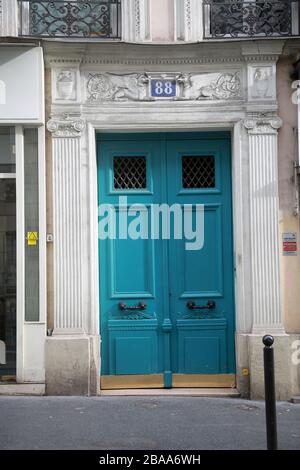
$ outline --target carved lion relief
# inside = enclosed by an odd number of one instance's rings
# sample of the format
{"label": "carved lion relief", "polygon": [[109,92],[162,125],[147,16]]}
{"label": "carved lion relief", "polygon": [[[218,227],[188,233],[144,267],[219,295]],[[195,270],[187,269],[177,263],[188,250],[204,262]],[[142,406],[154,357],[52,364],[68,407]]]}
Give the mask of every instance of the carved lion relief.
{"label": "carved lion relief", "polygon": [[232,71],[224,73],[173,73],[169,74],[157,73],[132,73],[128,74],[100,73],[89,73],[86,78],[86,101],[91,104],[100,102],[113,101],[154,101],[158,98],[151,96],[151,80],[167,80],[176,81],[176,95],[169,98],[171,100],[221,100],[238,99],[242,98],[242,91],[240,73],[239,71]]}

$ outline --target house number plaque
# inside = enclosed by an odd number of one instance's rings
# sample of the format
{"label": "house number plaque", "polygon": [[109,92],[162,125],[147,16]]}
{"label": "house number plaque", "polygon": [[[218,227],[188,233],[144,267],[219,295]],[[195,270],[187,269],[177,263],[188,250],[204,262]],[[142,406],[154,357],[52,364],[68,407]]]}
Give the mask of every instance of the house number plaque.
{"label": "house number plaque", "polygon": [[151,82],[151,96],[157,98],[166,98],[175,97],[176,95],[176,80],[168,79],[152,79]]}

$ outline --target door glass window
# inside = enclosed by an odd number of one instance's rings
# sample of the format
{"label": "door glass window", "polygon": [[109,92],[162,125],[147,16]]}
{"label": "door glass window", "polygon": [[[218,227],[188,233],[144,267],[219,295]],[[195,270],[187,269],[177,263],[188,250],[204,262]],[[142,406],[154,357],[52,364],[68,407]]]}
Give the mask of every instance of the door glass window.
{"label": "door glass window", "polygon": [[114,172],[114,189],[123,190],[131,190],[146,189],[147,185],[146,162],[146,157],[142,156],[136,156],[130,157],[119,156],[114,158],[113,162]]}
{"label": "door glass window", "polygon": [[214,156],[182,156],[182,182],[183,188],[188,189],[206,189],[215,188],[215,160]]}
{"label": "door glass window", "polygon": [[15,173],[15,136],[13,127],[0,127],[0,174],[7,173]]}

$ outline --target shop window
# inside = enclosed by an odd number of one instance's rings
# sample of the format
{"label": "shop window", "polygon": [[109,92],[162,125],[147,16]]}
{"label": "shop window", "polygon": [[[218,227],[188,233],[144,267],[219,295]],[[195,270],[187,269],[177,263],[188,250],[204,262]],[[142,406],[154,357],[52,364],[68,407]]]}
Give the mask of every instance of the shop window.
{"label": "shop window", "polygon": [[0,174],[11,173],[15,173],[15,135],[13,127],[0,127]]}
{"label": "shop window", "polygon": [[6,381],[14,378],[16,371],[16,198],[15,153],[15,135],[13,127],[0,127],[0,381]]}

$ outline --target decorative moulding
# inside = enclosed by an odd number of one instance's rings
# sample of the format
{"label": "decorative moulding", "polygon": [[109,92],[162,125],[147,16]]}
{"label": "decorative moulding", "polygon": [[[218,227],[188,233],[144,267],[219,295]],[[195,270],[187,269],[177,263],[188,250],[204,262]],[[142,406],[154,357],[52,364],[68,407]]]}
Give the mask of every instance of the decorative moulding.
{"label": "decorative moulding", "polygon": [[185,23],[186,29],[189,35],[191,34],[192,22],[191,2],[191,0],[185,0],[184,2],[185,16],[184,14],[185,19]]}
{"label": "decorative moulding", "polygon": [[135,0],[134,2],[134,6],[135,30],[135,39],[137,39],[140,37],[141,29],[141,9],[140,0]]}
{"label": "decorative moulding", "polygon": [[[215,56],[192,57],[178,58],[162,57],[130,58],[115,57],[113,58],[93,56],[87,56],[82,59],[82,64],[93,65],[131,65],[135,66],[170,65],[192,65],[228,63],[228,64],[237,63],[243,63],[244,61],[242,57],[236,56]],[[63,59],[58,58],[55,62],[53,59],[52,63],[63,63]]]}
{"label": "decorative moulding", "polygon": [[80,65],[82,62],[82,57],[76,57],[72,58],[65,56],[67,57],[61,57],[47,56],[46,54],[45,59],[45,64],[50,66],[60,64],[72,66],[76,65]]}
{"label": "decorative moulding", "polygon": [[[242,99],[241,72],[236,70],[223,73],[150,73],[151,72],[124,74],[102,73],[89,73],[86,77],[86,102],[90,104],[111,101],[151,101],[163,99],[168,100],[198,101],[211,100],[227,100]],[[174,97],[151,97],[151,80],[163,80],[175,83],[176,93]]]}
{"label": "decorative moulding", "polygon": [[53,116],[47,123],[47,128],[49,132],[51,132],[53,137],[80,137],[85,129],[85,121],[78,115],[74,115],[64,114],[60,116]]}
{"label": "decorative moulding", "polygon": [[279,54],[275,54],[269,53],[271,54],[258,54],[244,55],[244,60],[247,62],[272,62],[276,63],[279,57]]}
{"label": "decorative moulding", "polygon": [[148,41],[150,38],[150,0],[122,0],[122,40],[127,43],[134,42],[139,42]]}
{"label": "decorative moulding", "polygon": [[[173,65],[180,65],[223,64],[230,64],[234,63],[239,64],[251,63],[263,64],[261,63],[275,64],[278,58],[278,54],[257,54],[249,56],[241,55],[238,51],[219,48],[219,50],[212,49],[211,55],[207,55],[208,46],[205,51],[199,50],[196,57],[192,55],[196,52],[193,51],[194,45],[190,45],[191,49],[190,56],[188,50],[185,57],[177,57],[163,56],[159,57],[151,55],[145,55],[141,57],[131,56],[129,50],[124,50],[124,54],[117,55],[112,47],[110,55],[100,47],[98,53],[92,54],[82,51],[76,56],[62,55],[66,45],[59,50],[54,53],[52,51],[45,55],[45,61],[48,66],[52,67],[59,66],[90,65],[97,65],[122,66],[126,65],[133,66]],[[150,44],[144,47],[151,48]],[[131,47],[127,43],[126,47]]]}
{"label": "decorative moulding", "polygon": [[282,120],[279,116],[275,115],[265,115],[262,113],[257,115],[254,115],[244,120],[244,125],[247,130],[249,134],[277,134],[278,129],[282,126]]}
{"label": "decorative moulding", "polygon": [[248,65],[248,101],[276,101],[276,68],[275,64],[264,64],[266,63],[258,64]]}
{"label": "decorative moulding", "polygon": [[176,14],[175,23],[177,27],[177,40],[188,42],[197,42],[202,40],[203,34],[202,2],[199,0],[177,0],[176,7]]}
{"label": "decorative moulding", "polygon": [[18,36],[18,4],[17,0],[0,0],[0,36],[9,36],[13,37]]}
{"label": "decorative moulding", "polygon": [[76,70],[72,69],[57,69],[55,72],[55,80],[53,80],[54,89],[53,91],[54,101],[75,101],[77,96],[77,77]]}

